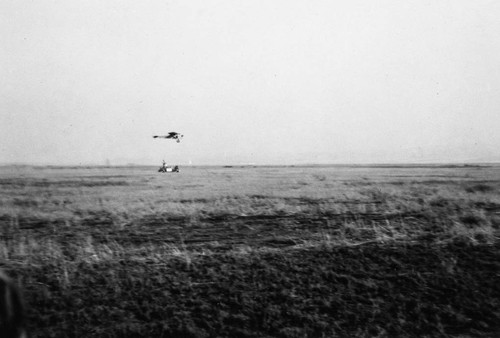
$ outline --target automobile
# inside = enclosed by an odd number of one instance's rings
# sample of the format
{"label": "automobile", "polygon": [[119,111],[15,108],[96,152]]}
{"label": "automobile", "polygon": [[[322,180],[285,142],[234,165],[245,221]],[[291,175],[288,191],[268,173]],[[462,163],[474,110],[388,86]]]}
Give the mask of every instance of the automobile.
{"label": "automobile", "polygon": [[158,171],[159,172],[165,173],[170,172],[179,172],[179,166],[177,165],[173,166],[161,166]]}

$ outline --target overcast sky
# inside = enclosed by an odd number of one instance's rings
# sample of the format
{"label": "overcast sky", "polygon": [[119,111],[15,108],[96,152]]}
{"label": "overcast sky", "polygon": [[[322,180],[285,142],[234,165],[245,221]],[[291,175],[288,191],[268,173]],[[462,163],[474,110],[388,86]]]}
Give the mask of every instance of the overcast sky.
{"label": "overcast sky", "polygon": [[[163,158],[169,163],[218,164],[254,163],[259,164],[322,163],[500,161],[500,2],[463,0],[314,1],[274,0],[166,1],[49,1],[1,0],[0,5],[0,163],[19,162],[46,164],[104,164],[107,159],[113,164],[136,163],[159,164]],[[151,137],[176,130],[186,135],[181,143]]]}

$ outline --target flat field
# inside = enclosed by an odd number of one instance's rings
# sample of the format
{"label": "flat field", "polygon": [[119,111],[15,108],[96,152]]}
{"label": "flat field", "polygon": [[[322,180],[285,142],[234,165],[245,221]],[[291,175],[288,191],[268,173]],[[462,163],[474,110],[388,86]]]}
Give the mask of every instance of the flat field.
{"label": "flat field", "polygon": [[0,265],[22,285],[27,307],[29,330],[33,337],[421,337],[492,337],[500,335],[500,166],[277,167],[183,167],[180,173],[160,174],[152,167],[81,168],[0,167]]}

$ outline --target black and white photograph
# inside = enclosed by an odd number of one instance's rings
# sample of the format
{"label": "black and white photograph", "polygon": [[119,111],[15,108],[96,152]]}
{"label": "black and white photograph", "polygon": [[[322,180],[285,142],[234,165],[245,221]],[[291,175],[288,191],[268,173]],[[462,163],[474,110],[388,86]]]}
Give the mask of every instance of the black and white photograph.
{"label": "black and white photograph", "polygon": [[500,337],[500,2],[491,0],[65,0],[0,0],[0,338],[88,337],[213,338],[448,337],[453,338]]}

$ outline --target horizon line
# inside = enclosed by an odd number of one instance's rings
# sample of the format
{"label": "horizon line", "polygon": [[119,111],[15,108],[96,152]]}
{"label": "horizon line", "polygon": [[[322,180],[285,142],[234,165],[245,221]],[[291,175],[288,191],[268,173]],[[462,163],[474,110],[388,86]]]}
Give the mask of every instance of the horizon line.
{"label": "horizon line", "polygon": [[[493,166],[500,165],[500,161],[460,161],[454,162],[450,161],[446,162],[360,162],[318,163],[301,163],[279,164],[268,163],[268,164],[245,163],[209,164],[179,164],[179,166],[188,167],[224,167],[228,168],[235,167],[333,167],[348,167],[352,166],[365,167],[372,167],[376,166],[383,167],[420,167],[424,166],[433,167],[445,166],[450,167],[470,167]],[[133,163],[112,165],[87,163],[89,164],[39,164],[17,163],[0,163],[0,167],[21,167],[44,168],[109,168],[132,167],[156,167],[159,165],[153,164],[141,164]]]}

